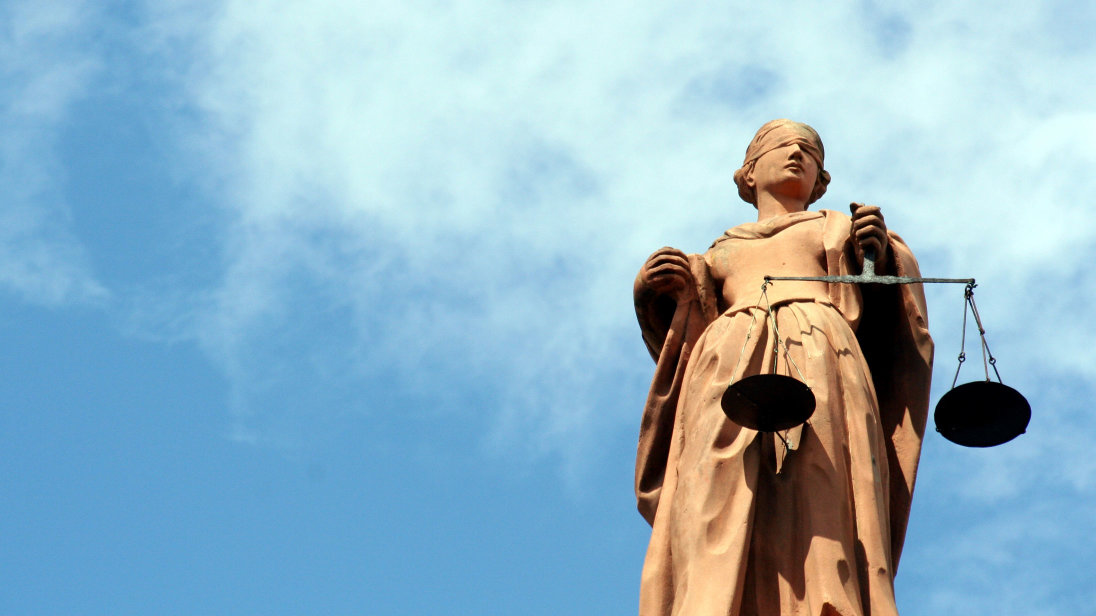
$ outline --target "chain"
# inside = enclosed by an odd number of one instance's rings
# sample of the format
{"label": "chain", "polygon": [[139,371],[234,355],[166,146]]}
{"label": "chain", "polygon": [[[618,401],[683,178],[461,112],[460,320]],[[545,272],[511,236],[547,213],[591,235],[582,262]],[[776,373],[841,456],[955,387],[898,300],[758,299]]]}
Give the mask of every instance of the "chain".
{"label": "chain", "polygon": [[[756,313],[751,310],[751,322],[747,332],[734,370],[732,374],[732,381],[739,376],[738,370],[744,357],[747,345],[752,336],[753,329],[756,323]],[[772,283],[765,281],[761,288],[761,293],[756,303],[759,308],[763,297],[767,301],[767,286]]]}
{"label": "chain", "polygon": [[762,288],[762,293],[765,300],[769,318],[776,340],[773,351],[774,353],[772,373],[776,373],[777,369],[777,361],[779,357],[779,349],[783,349],[785,359],[795,370],[798,375],[801,382],[807,383],[802,373],[791,357],[790,353],[779,332],[775,317],[775,312],[772,308],[767,295],[766,288],[768,281]]}
{"label": "chain", "polygon": [[966,359],[965,348],[965,335],[967,327],[967,315],[968,309],[973,314],[980,337],[980,343],[983,359],[983,364],[986,381],[990,381],[989,368],[992,367],[998,382],[1002,382],[997,366],[997,361],[990,350],[985,336],[986,332],[980,318],[980,315],[973,297],[973,290],[976,285],[970,282],[966,287],[964,294],[964,304],[963,325],[961,341],[961,348],[958,358],[958,364],[952,385],[954,389],[961,368]]}
{"label": "chain", "polygon": [[[767,295],[767,288],[772,282],[766,281],[762,284],[761,293],[756,304],[760,309],[763,299],[765,303],[766,314],[776,339],[773,349],[774,354],[772,372],[776,373],[780,351],[782,348],[787,363],[791,365],[799,376],[800,381],[806,382],[802,373],[791,357],[788,349],[781,337],[776,322],[774,311]],[[745,338],[732,376],[732,380],[739,375],[738,371],[745,353],[748,343],[752,336],[756,321],[756,313],[751,313],[751,322]]]}
{"label": "chain", "polygon": [[998,382],[1002,381],[996,365],[997,361],[990,350],[985,337],[985,330],[982,324],[978,310],[973,297],[972,290],[967,297],[970,307],[978,328],[981,341],[986,381],[990,381],[989,371],[989,367],[992,366]]}
{"label": "chain", "polygon": [[954,388],[961,368],[966,359],[965,350],[965,335],[967,328],[967,314],[975,285],[972,282],[966,285],[964,296],[964,307],[961,340],[961,349],[958,358],[958,364],[957,369],[953,378],[952,388]]}

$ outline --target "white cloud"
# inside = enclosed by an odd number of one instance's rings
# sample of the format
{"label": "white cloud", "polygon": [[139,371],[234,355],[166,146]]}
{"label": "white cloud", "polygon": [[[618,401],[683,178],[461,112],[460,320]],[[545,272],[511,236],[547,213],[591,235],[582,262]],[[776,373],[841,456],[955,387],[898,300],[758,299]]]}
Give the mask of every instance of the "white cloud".
{"label": "white cloud", "polygon": [[73,234],[62,190],[65,177],[58,160],[55,141],[72,103],[83,95],[98,66],[94,47],[84,38],[91,11],[82,3],[60,2],[11,2],[0,8],[0,23],[6,24],[0,40],[0,138],[0,187],[5,197],[0,209],[0,287],[29,302],[50,305],[101,300],[107,293],[91,273],[83,248]]}
{"label": "white cloud", "polygon": [[[379,3],[369,8],[348,2],[224,2],[217,11],[187,3],[151,10],[166,32],[175,19],[188,26],[169,35],[200,121],[185,127],[232,217],[224,279],[203,312],[202,339],[239,388],[238,410],[255,421],[280,403],[261,396],[284,370],[316,384],[330,377],[350,383],[388,369],[419,385],[469,376],[502,443],[533,440],[534,451],[571,451],[582,435],[633,422],[636,409],[601,408],[604,401],[641,398],[647,368],[632,320],[628,287],[645,254],[665,243],[699,252],[723,228],[748,219],[750,209],[738,201],[729,177],[755,127],[777,115],[813,122],[825,138],[834,178],[826,206],[841,210],[850,199],[876,202],[921,255],[926,274],[979,277],[979,301],[1005,374],[1071,369],[1087,375],[1096,322],[1058,298],[1064,282],[1083,281],[1070,297],[1091,295],[1084,259],[1062,259],[1089,250],[1095,225],[1084,209],[1094,189],[1092,135],[1091,80],[1064,77],[1086,74],[1093,61],[1090,44],[1057,45],[1047,4],[1005,13],[968,2],[885,8],[847,3],[820,10],[808,3],[665,9],[617,4]],[[960,304],[958,290],[933,290],[933,329],[940,341],[940,380],[950,377]],[[332,322],[342,334],[331,358],[279,355],[277,339],[306,341]],[[1044,348],[1043,342],[1062,322],[1071,322],[1072,348]],[[446,406],[442,395],[419,392],[424,407]]]}
{"label": "white cloud", "polygon": [[[955,584],[994,593],[1002,578],[1013,591],[993,595],[995,612],[1018,611],[1067,587],[1049,574],[1019,579],[1054,554],[1014,555],[1043,543],[1068,552],[1083,515],[1066,517],[1054,533],[1038,521],[1077,500],[1090,512],[1096,471],[1080,437],[1096,428],[1085,402],[1096,362],[1095,280],[1089,271],[1096,221],[1087,211],[1095,189],[1093,48],[1085,32],[1094,15],[1074,5],[1067,24],[1055,19],[1056,4],[1039,2],[1004,11],[978,3],[832,4],[789,2],[734,7],[559,3],[373,3],[346,2],[149,3],[147,29],[197,115],[179,126],[185,160],[226,211],[223,277],[215,288],[197,290],[182,318],[231,381],[240,441],[283,442],[304,426],[337,426],[340,414],[361,411],[490,426],[486,446],[509,453],[559,457],[571,473],[607,434],[634,429],[651,369],[631,314],[630,283],[644,256],[665,243],[700,252],[722,229],[750,218],[730,179],[755,128],[773,117],[793,117],[816,125],[825,140],[834,180],[823,206],[842,210],[850,200],[876,202],[919,255],[926,275],[977,277],[979,305],[1005,380],[1027,394],[1035,409],[1030,433],[992,454],[958,449],[929,434],[917,501],[1005,512],[971,521],[966,539],[934,537],[904,563],[903,578],[937,580],[911,613],[957,613],[971,595]],[[937,348],[937,396],[950,384],[961,317],[961,287],[929,289]],[[968,556],[978,569],[940,585],[941,561],[958,570]]]}

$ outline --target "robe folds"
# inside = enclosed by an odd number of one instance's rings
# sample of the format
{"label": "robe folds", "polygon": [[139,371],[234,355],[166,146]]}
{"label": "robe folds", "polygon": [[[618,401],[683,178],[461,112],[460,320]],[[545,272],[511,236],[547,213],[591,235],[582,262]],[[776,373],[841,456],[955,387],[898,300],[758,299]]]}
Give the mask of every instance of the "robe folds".
{"label": "robe folds", "polygon": [[[678,303],[636,285],[636,314],[656,367],[641,423],[635,480],[639,511],[653,527],[641,580],[640,616],[838,616],[896,616],[893,581],[903,541],[926,421],[933,349],[922,286],[775,282],[761,295],[761,275],[843,275],[860,273],[850,239],[851,220],[842,213],[824,210],[789,214],[728,230],[704,255],[688,255],[697,286],[695,297]],[[778,434],[760,433],[734,424],[723,412],[719,401],[728,384],[744,377],[774,371],[804,380],[816,396],[816,410],[806,424]],[[914,256],[898,236],[890,234],[890,274],[920,276]],[[772,353],[776,338],[769,312],[788,352]]]}

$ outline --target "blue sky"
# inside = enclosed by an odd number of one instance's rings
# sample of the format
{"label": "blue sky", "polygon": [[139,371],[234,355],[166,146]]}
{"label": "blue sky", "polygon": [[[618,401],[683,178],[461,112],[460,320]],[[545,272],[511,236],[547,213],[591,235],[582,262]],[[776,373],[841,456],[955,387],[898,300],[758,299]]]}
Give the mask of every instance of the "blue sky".
{"label": "blue sky", "polygon": [[[1075,614],[1095,603],[1096,458],[1091,455],[1096,342],[1094,246],[1096,10],[1080,2],[1034,2],[1006,9],[979,2],[784,2],[638,6],[634,3],[197,1],[105,2],[4,0],[0,6],[0,324],[5,347],[0,385],[0,614],[634,614],[649,528],[635,511],[631,483],[639,416],[652,369],[630,306],[632,277],[646,255],[664,244],[701,252],[724,229],[752,219],[730,179],[756,127],[778,116],[809,122],[822,133],[833,182],[820,207],[844,210],[851,200],[875,203],[916,252],[926,275],[978,278],[977,299],[1005,380],[1025,393],[1035,410],[1028,434],[1000,448],[968,451],[929,433],[897,586],[901,614]],[[931,330],[938,344],[933,401],[951,384],[962,313],[961,287],[929,289]]]}

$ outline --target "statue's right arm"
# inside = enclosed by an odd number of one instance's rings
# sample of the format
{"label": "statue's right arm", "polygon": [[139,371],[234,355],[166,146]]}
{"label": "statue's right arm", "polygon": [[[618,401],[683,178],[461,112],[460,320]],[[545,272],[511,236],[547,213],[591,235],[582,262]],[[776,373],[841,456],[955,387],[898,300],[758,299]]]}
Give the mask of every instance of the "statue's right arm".
{"label": "statue's right arm", "polygon": [[688,257],[679,249],[664,247],[654,252],[646,261],[637,276],[634,285],[634,298],[637,316],[645,342],[653,358],[657,358],[673,318],[677,306],[696,297],[696,282],[690,268]]}
{"label": "statue's right arm", "polygon": [[637,453],[635,484],[638,508],[646,520],[653,524],[671,454],[677,405],[691,350],[716,315],[715,285],[704,255],[687,255],[673,248],[662,248],[649,257],[637,277],[634,289],[636,309],[645,342],[656,364],[642,418]]}

